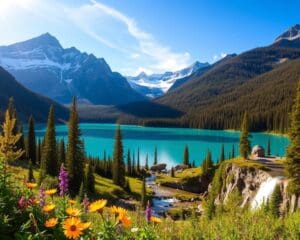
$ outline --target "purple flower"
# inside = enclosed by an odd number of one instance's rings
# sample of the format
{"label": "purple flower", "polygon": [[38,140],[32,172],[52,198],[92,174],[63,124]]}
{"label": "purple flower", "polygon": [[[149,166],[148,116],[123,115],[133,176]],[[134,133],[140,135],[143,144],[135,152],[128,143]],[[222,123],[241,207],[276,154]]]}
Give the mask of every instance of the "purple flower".
{"label": "purple flower", "polygon": [[59,175],[59,182],[60,196],[63,196],[67,194],[68,190],[68,174],[63,164],[61,164]]}
{"label": "purple flower", "polygon": [[40,206],[43,207],[45,205],[46,201],[46,196],[44,187],[41,187],[39,193]]}
{"label": "purple flower", "polygon": [[149,200],[147,203],[146,214],[146,218],[148,222],[150,222],[152,214],[152,210]]}

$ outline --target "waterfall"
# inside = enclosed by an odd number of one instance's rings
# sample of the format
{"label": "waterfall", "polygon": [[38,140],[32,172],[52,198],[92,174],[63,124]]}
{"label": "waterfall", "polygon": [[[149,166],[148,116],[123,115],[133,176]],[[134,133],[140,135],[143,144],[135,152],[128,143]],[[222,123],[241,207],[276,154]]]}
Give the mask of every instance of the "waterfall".
{"label": "waterfall", "polygon": [[262,182],[256,194],[251,203],[251,209],[257,209],[262,206],[262,204],[266,202],[271,196],[274,191],[275,187],[282,177],[269,177],[266,181]]}

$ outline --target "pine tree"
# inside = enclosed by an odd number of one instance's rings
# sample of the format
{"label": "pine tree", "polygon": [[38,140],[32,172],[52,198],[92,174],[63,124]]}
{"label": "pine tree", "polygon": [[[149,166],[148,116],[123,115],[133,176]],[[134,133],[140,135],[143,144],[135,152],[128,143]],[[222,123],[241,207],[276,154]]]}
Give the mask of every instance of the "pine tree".
{"label": "pine tree", "polygon": [[157,165],[158,163],[157,151],[157,147],[155,145],[154,156],[154,160],[153,165]]}
{"label": "pine tree", "polygon": [[47,129],[45,134],[43,147],[42,149],[41,166],[39,180],[40,184],[46,175],[57,176],[58,172],[58,166],[56,150],[56,138],[55,125],[54,108],[52,104],[49,111],[47,126]]}
{"label": "pine tree", "polygon": [[132,171],[132,176],[135,176],[136,174],[136,168],[135,159],[135,155],[133,151],[132,157],[133,161],[132,159],[132,166],[131,173]]}
{"label": "pine tree", "polygon": [[127,169],[126,167],[127,171],[127,175],[130,176],[132,175],[131,168],[132,170],[131,158],[131,154],[129,149],[128,148],[127,157]]}
{"label": "pine tree", "polygon": [[223,163],[221,162],[225,161],[225,155],[224,144],[222,144],[220,157],[220,161],[218,162]]}
{"label": "pine tree", "polygon": [[171,171],[171,177],[175,178],[173,177],[175,177],[174,168],[172,166]]}
{"label": "pine tree", "polygon": [[79,192],[81,184],[84,178],[84,153],[83,144],[80,138],[81,134],[79,126],[77,109],[76,108],[76,100],[77,99],[73,98],[68,126],[69,127],[68,134],[68,141],[66,155],[66,162],[69,180],[69,191],[71,196],[75,196]]}
{"label": "pine tree", "polygon": [[18,142],[21,137],[21,133],[17,133],[15,134],[13,133],[15,126],[16,122],[16,118],[11,118],[8,110],[7,110],[5,115],[5,119],[3,124],[2,127],[2,133],[0,136],[0,157],[1,155],[7,160],[13,160],[18,159],[24,154],[24,150],[22,149],[17,149],[16,143]]}
{"label": "pine tree", "polygon": [[250,152],[250,148],[249,133],[248,115],[246,111],[244,114],[242,123],[241,128],[240,145],[239,147],[240,151],[240,155],[245,159],[247,159]]}
{"label": "pine tree", "polygon": [[145,165],[145,169],[148,170],[149,170],[148,159],[148,154],[146,154]]}
{"label": "pine tree", "polygon": [[35,181],[33,173],[33,165],[31,160],[29,160],[28,171],[28,176],[27,181],[30,182],[34,182]]}
{"label": "pine tree", "polygon": [[291,193],[300,194],[300,138],[300,82],[299,80],[297,89],[296,96],[290,117],[290,127],[289,132],[290,144],[287,150],[286,161],[285,167],[289,178],[290,179],[288,187],[288,189]]}
{"label": "pine tree", "polygon": [[143,208],[146,206],[147,199],[146,192],[146,188],[145,177],[143,177],[142,182],[141,197],[141,204]]}
{"label": "pine tree", "polygon": [[281,186],[277,185],[276,186],[272,195],[271,194],[270,204],[270,208],[271,214],[275,217],[279,217],[280,215],[280,207],[282,200],[281,192],[280,187]]}
{"label": "pine tree", "polygon": [[[25,159],[26,157],[26,142],[24,137],[23,126],[22,124],[19,124],[19,129],[17,129],[16,133],[20,134],[21,136],[19,140],[17,141],[16,146],[16,150],[24,150],[23,153],[18,159]],[[17,120],[16,123],[17,125]]]}
{"label": "pine tree", "polygon": [[87,167],[86,176],[86,182],[87,190],[88,194],[93,195],[95,192],[95,183],[94,172],[94,168],[90,162]]}
{"label": "pine tree", "polygon": [[140,150],[138,147],[137,160],[137,174],[139,174],[141,170],[140,167]]}
{"label": "pine tree", "polygon": [[38,139],[38,143],[36,149],[36,162],[37,164],[41,164],[41,150],[42,148],[41,141],[42,140]]}
{"label": "pine tree", "polygon": [[184,152],[183,160],[183,164],[186,165],[190,166],[189,157],[189,152],[188,147],[189,146],[185,145]]}
{"label": "pine tree", "polygon": [[196,167],[195,162],[195,160],[193,160],[192,165],[193,169],[194,168]]}
{"label": "pine tree", "polygon": [[205,160],[203,162],[201,167],[202,169],[203,174],[207,174],[208,173],[213,169],[213,165],[212,156],[210,150],[208,150],[207,153]]}
{"label": "pine tree", "polygon": [[122,138],[121,129],[119,125],[116,130],[115,137],[114,149],[113,156],[113,180],[114,184],[124,187],[125,185],[125,166],[123,158],[123,149]]}
{"label": "pine tree", "polygon": [[28,124],[28,129],[27,146],[27,158],[30,159],[33,165],[36,165],[36,138],[34,126],[34,121],[33,116],[30,116]]}
{"label": "pine tree", "polygon": [[235,158],[235,147],[233,143],[231,153],[231,158]]}
{"label": "pine tree", "polygon": [[65,163],[66,159],[65,144],[63,139],[62,139],[59,144],[59,150],[58,155],[59,165],[62,165],[60,164]]}
{"label": "pine tree", "polygon": [[271,148],[270,144],[271,146],[270,138],[269,136],[267,144],[267,155],[270,156],[271,156]]}

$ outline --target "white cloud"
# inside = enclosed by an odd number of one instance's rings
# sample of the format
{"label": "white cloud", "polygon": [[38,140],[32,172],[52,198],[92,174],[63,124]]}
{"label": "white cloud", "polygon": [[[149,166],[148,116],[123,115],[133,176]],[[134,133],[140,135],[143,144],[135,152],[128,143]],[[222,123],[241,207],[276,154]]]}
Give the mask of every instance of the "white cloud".
{"label": "white cloud", "polygon": [[29,14],[34,15],[39,19],[46,21],[49,24],[58,28],[65,27],[70,27],[79,29],[81,33],[86,35],[98,42],[120,53],[117,58],[124,62],[117,70],[122,69],[127,69],[126,73],[132,72],[132,74],[141,69],[145,69],[147,73],[154,72],[175,71],[183,68],[191,64],[191,55],[187,52],[178,52],[171,50],[171,48],[157,41],[153,35],[141,29],[138,25],[135,20],[121,12],[96,0],[91,0],[83,4],[77,4],[68,5],[62,1],[52,0],[0,0],[0,19],[5,17],[10,14],[13,19],[18,15],[18,10],[27,11]]}

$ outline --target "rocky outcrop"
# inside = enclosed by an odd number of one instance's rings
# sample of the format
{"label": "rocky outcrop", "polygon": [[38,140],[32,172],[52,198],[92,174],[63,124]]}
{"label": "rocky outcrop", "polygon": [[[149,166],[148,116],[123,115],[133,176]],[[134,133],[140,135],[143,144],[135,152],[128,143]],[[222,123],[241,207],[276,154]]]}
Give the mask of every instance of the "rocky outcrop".
{"label": "rocky outcrop", "polygon": [[158,164],[151,166],[150,170],[153,172],[161,172],[166,170],[166,168],[167,164],[161,163],[162,164]]}

